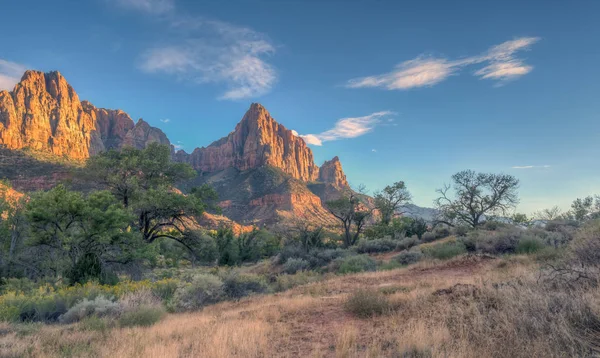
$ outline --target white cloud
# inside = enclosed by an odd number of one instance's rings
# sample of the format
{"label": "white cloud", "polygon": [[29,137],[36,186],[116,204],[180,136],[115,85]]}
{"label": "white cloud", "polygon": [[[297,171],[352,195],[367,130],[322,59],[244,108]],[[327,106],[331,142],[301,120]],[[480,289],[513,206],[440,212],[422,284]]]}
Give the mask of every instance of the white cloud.
{"label": "white cloud", "polygon": [[487,64],[473,74],[483,79],[491,79],[503,81],[518,78],[532,71],[533,66],[524,64],[523,60],[513,57],[517,51],[526,50],[540,39],[535,37],[523,37],[494,46],[489,49],[483,54],[452,61],[444,58],[435,58],[420,56],[412,60],[405,61],[396,66],[394,70],[384,74],[353,79],[349,80],[346,84],[346,88],[380,87],[389,90],[405,90],[413,88],[432,86],[441,82],[465,67],[483,63]]}
{"label": "white cloud", "polygon": [[0,59],[0,90],[13,90],[15,85],[19,82],[22,76],[27,69],[24,65],[2,59]]}
{"label": "white cloud", "polygon": [[406,61],[396,66],[396,69],[392,72],[376,76],[371,76],[350,80],[346,86],[350,88],[371,87],[383,87],[389,90],[406,89],[434,85],[444,80],[454,72],[453,65],[444,59],[440,59],[420,57],[417,59]]}
{"label": "white cloud", "polygon": [[370,150],[373,152],[377,152],[377,150],[375,149]]}
{"label": "white cloud", "polygon": [[295,136],[299,136],[299,133],[295,130],[291,130],[292,134]]}
{"label": "white cloud", "polygon": [[169,123],[171,120],[168,118],[164,118],[166,119],[160,119],[159,118],[160,122],[165,123]]}
{"label": "white cloud", "polygon": [[318,134],[313,134],[299,135],[308,144],[320,146],[324,143],[323,142],[356,137],[361,136],[372,131],[376,125],[380,123],[383,118],[394,114],[393,112],[387,111],[379,111],[366,116],[358,117],[345,118],[338,120],[333,128]]}
{"label": "white cloud", "polygon": [[513,166],[512,169],[525,169],[542,168],[549,168],[552,166],[548,165],[538,165],[540,166],[532,165],[528,165],[526,166]]}
{"label": "white cloud", "polygon": [[133,10],[144,12],[152,14],[163,14],[168,13],[174,10],[174,0],[113,0],[117,5],[123,8]]}
{"label": "white cloud", "polygon": [[201,83],[224,84],[228,89],[218,98],[233,100],[256,97],[266,93],[277,83],[277,71],[267,60],[275,52],[275,48],[264,35],[251,29],[219,21],[181,16],[173,9],[169,15],[163,18],[167,23],[166,31],[174,32],[167,43],[157,45],[145,51],[142,55],[138,67],[145,73],[163,73],[174,76],[178,79]]}

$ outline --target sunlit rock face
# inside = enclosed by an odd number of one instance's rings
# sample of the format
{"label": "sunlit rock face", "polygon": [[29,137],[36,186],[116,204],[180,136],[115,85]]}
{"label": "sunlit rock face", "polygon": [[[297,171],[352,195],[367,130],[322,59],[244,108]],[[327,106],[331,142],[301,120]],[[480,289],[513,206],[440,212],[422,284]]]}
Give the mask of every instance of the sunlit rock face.
{"label": "sunlit rock face", "polygon": [[21,80],[11,92],[0,91],[0,145],[10,149],[22,149],[27,148],[73,159],[84,159],[111,148],[120,148],[127,144],[140,148],[152,142],[158,142],[169,145],[168,139],[160,129],[154,128],[142,121],[135,124],[128,114],[122,111],[97,108],[87,101],[81,101],[73,88],[59,72],[26,71]]}

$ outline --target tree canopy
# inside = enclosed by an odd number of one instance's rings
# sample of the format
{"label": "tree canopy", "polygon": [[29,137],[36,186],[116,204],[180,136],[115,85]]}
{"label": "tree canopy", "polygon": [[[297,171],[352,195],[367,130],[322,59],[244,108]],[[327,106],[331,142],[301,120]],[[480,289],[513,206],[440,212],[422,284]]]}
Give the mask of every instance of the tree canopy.
{"label": "tree canopy", "polygon": [[436,223],[444,223],[451,226],[463,224],[476,228],[490,216],[497,215],[506,215],[510,209],[514,208],[518,202],[518,194],[519,180],[512,175],[488,173],[477,173],[471,170],[465,170],[452,175],[452,185],[446,185],[437,191],[440,195],[435,202],[439,215]]}

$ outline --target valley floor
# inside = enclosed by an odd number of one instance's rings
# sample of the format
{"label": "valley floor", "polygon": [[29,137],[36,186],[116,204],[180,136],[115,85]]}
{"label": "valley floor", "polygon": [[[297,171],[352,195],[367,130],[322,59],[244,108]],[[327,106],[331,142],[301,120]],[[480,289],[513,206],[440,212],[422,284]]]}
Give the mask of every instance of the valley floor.
{"label": "valley floor", "polygon": [[[7,357],[243,357],[430,357],[536,356],[543,357],[562,355],[554,344],[569,344],[569,338],[572,347],[587,347],[582,351],[572,350],[569,355],[593,355],[594,342],[598,342],[598,331],[582,330],[577,337],[561,319],[566,318],[545,313],[552,297],[537,291],[534,286],[536,267],[532,260],[524,256],[497,258],[485,256],[464,256],[445,262],[423,262],[408,268],[335,277],[278,294],[250,297],[237,302],[227,302],[208,307],[197,313],[171,314],[154,326],[103,330],[91,330],[80,325],[3,325],[0,329],[0,356]],[[344,300],[357,289],[370,289],[383,291],[396,309],[391,313],[364,319],[355,317],[344,309]],[[499,290],[497,287],[518,285],[529,282],[516,290]],[[587,292],[598,302],[598,289]]]}

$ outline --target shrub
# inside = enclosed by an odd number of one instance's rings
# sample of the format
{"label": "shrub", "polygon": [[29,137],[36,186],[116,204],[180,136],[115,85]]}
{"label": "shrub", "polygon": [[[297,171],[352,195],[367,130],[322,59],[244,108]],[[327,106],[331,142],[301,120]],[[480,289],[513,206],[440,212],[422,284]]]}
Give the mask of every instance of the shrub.
{"label": "shrub", "polygon": [[409,265],[415,263],[419,261],[423,258],[423,254],[419,251],[405,251],[393,257],[393,260],[397,262],[402,265]]}
{"label": "shrub", "polygon": [[278,264],[282,264],[286,263],[288,259],[295,258],[300,258],[304,259],[308,256],[306,251],[299,245],[295,243],[289,243],[283,247],[277,257],[276,261]]}
{"label": "shrub", "polygon": [[222,278],[223,282],[223,291],[226,297],[230,299],[238,299],[254,293],[262,293],[266,292],[268,287],[264,279],[257,275],[249,274],[241,274],[231,271]]}
{"label": "shrub", "polygon": [[135,309],[124,312],[120,315],[119,320],[119,325],[122,327],[145,326],[150,326],[154,324],[162,319],[166,312],[162,306],[158,305],[142,305]]}
{"label": "shrub", "polygon": [[440,239],[445,238],[451,235],[450,229],[448,227],[444,226],[438,226],[437,228],[433,230],[433,234],[435,235],[435,239]]}
{"label": "shrub", "polygon": [[325,266],[327,265],[336,259],[349,256],[355,254],[351,251],[346,249],[337,248],[335,249],[318,249],[312,250],[309,254],[307,259],[313,269]]}
{"label": "shrub", "polygon": [[300,258],[290,258],[285,263],[282,271],[288,274],[294,274],[298,272],[299,271],[304,271],[310,268],[310,262]]}
{"label": "shrub", "polygon": [[477,252],[478,251],[491,254],[500,254],[515,253],[519,242],[523,235],[523,229],[509,228],[508,229],[504,229],[493,232],[487,231],[477,231],[469,234],[476,243]]}
{"label": "shrub", "polygon": [[273,285],[273,291],[278,292],[284,291],[298,286],[318,281],[322,279],[321,275],[312,271],[304,271],[306,272],[301,272],[291,275],[278,275]]}
{"label": "shrub", "polygon": [[454,228],[454,235],[456,235],[458,237],[466,237],[470,230],[469,227],[461,225]]}
{"label": "shrub", "polygon": [[59,319],[61,323],[70,323],[77,322],[87,317],[94,316],[99,317],[117,314],[121,308],[119,304],[103,296],[99,296],[92,300],[84,299],[79,303],[70,308],[67,312],[61,315]]}
{"label": "shrub", "polygon": [[407,250],[419,244],[420,243],[419,239],[415,236],[411,236],[413,237],[408,237],[401,240],[397,243],[396,248],[398,250]]}
{"label": "shrub", "polygon": [[194,277],[191,283],[180,286],[176,291],[173,297],[173,305],[176,310],[180,311],[184,311],[200,309],[206,305],[218,302],[224,298],[223,283],[219,277],[208,274],[199,274]]}
{"label": "shrub", "polygon": [[452,242],[446,242],[426,247],[422,249],[424,254],[431,257],[442,260],[449,259],[467,252],[465,245],[462,242],[456,241]]}
{"label": "shrub", "polygon": [[340,274],[354,273],[366,271],[376,271],[376,261],[370,257],[366,255],[356,255],[336,260],[337,265],[338,263],[337,273]]}
{"label": "shrub", "polygon": [[532,254],[544,248],[545,246],[543,242],[539,238],[533,237],[525,237],[520,240],[517,246],[517,253],[524,254]]}
{"label": "shrub", "polygon": [[173,279],[165,279],[154,282],[153,286],[151,289],[153,294],[158,297],[163,301],[167,301],[171,300],[178,286],[178,282]]}
{"label": "shrub", "polygon": [[356,247],[356,251],[361,254],[366,253],[377,253],[393,251],[396,247],[399,241],[388,238],[381,238],[383,239],[367,240],[361,240]]}
{"label": "shrub", "polygon": [[436,240],[437,239],[436,235],[432,232],[427,232],[422,235],[422,241],[427,243],[428,242],[432,242]]}
{"label": "shrub", "polygon": [[366,318],[387,313],[391,311],[391,305],[385,296],[381,292],[362,289],[355,292],[348,297],[344,304],[344,307],[346,311],[362,318]]}

